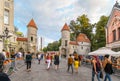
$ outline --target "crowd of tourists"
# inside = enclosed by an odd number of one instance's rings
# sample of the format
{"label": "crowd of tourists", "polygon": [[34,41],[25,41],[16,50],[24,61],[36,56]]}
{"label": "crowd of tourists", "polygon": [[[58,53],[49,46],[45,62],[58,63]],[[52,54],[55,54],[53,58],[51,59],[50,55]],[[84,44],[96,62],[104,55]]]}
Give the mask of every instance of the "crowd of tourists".
{"label": "crowd of tourists", "polygon": [[[59,53],[52,54],[48,53],[39,52],[36,54],[28,52],[27,53],[15,52],[17,53],[12,52],[10,57],[5,51],[4,49],[0,54],[0,79],[2,78],[1,75],[5,75],[7,80],[3,80],[6,81],[10,81],[10,80],[5,71],[4,70],[5,66],[4,68],[4,62],[10,59],[12,60],[11,65],[12,68],[13,66],[13,71],[15,71],[19,69],[16,66],[16,59],[20,60],[24,60],[24,61],[26,65],[26,71],[29,72],[31,71],[31,66],[33,59],[34,61],[33,57],[34,58],[38,60],[38,64],[41,64],[41,60],[45,59],[44,60],[46,65],[46,69],[48,72],[53,64],[54,64],[55,67],[54,68],[56,71],[59,70],[60,58],[61,57]],[[107,81],[108,78],[108,81],[112,81],[111,77],[111,73],[112,75],[114,71],[113,70],[113,60],[112,62],[110,58],[109,57],[111,56],[107,55],[103,56],[105,57],[100,58],[99,56],[95,56],[93,55],[91,59],[87,59],[84,61],[91,63],[92,67],[92,74],[91,72],[92,76],[91,81],[94,81],[95,74],[96,76],[98,81],[102,81],[101,79],[105,78],[104,79],[104,81]],[[81,55],[79,55],[76,53],[72,54],[68,54],[70,55],[66,57],[67,59],[67,66],[66,71],[69,73],[73,73],[71,74],[75,73],[78,74],[80,66],[82,65],[83,59],[84,57]],[[105,71],[105,76],[103,76],[103,74]]]}

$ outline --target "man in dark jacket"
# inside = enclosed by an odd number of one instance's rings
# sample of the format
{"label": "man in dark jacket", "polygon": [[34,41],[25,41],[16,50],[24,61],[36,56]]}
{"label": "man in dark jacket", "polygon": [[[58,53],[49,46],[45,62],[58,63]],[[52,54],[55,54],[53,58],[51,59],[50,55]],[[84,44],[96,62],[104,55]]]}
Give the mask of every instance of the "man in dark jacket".
{"label": "man in dark jacket", "polygon": [[0,72],[0,81],[11,81],[7,74],[2,72]]}
{"label": "man in dark jacket", "polygon": [[27,71],[30,71],[31,67],[32,56],[29,51],[27,55],[26,53],[26,61],[27,67]]}

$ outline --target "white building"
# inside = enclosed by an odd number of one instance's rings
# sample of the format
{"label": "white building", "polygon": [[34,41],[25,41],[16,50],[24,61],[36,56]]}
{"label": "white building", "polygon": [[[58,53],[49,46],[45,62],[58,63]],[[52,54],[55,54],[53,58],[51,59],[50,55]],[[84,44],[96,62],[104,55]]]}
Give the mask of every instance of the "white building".
{"label": "white building", "polygon": [[61,34],[62,38],[61,36],[61,42],[60,51],[61,55],[69,56],[67,55],[72,54],[75,52],[77,52],[77,54],[82,55],[87,55],[90,51],[91,45],[90,41],[86,35],[82,33],[80,33],[77,37],[75,41],[70,41],[70,30],[69,26],[66,25],[68,24],[65,24],[62,29],[61,31],[62,33]]}

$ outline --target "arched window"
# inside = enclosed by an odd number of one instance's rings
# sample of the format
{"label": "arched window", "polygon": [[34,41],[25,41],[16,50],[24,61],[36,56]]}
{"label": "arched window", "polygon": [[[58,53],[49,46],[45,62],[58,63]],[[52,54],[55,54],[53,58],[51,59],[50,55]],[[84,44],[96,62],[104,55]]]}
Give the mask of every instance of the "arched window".
{"label": "arched window", "polygon": [[113,30],[113,43],[116,39],[116,30]]}

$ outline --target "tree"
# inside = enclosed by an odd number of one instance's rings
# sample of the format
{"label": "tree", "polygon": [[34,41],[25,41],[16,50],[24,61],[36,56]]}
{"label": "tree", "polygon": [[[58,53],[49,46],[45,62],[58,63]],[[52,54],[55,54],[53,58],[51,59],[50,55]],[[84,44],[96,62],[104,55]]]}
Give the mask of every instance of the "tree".
{"label": "tree", "polygon": [[22,32],[18,31],[16,33],[18,37],[23,37],[24,36]]}
{"label": "tree", "polygon": [[95,27],[96,27],[95,41],[95,50],[101,47],[104,47],[106,43],[105,29],[105,27],[108,21],[108,17],[104,16],[101,16],[99,21],[97,22]]}
{"label": "tree", "polygon": [[92,24],[89,23],[89,17],[88,19],[87,15],[83,14],[83,15],[78,17],[75,22],[73,19],[70,23],[70,25],[69,25],[72,32],[71,36],[72,38],[70,39],[75,40],[76,39],[79,34],[79,33],[83,33],[87,35],[89,39],[91,39],[92,29]]}
{"label": "tree", "polygon": [[43,50],[45,52],[47,52],[47,47],[44,47]]}
{"label": "tree", "polygon": [[59,41],[55,41],[51,43],[48,44],[48,46],[43,48],[43,50],[44,52],[49,51],[59,51],[59,48],[61,44],[61,38]]}

